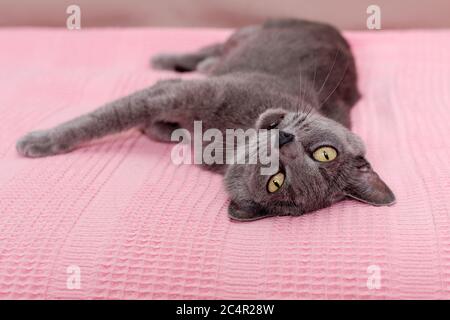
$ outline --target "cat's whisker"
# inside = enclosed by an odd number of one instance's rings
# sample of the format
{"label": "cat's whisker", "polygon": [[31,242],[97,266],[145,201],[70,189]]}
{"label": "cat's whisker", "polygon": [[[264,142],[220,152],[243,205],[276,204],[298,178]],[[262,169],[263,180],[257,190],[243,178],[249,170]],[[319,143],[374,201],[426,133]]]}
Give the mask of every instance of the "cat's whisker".
{"label": "cat's whisker", "polygon": [[314,65],[314,69],[313,84],[313,88],[315,89],[316,76],[317,70],[317,62],[315,59]]}
{"label": "cat's whisker", "polygon": [[300,107],[301,100],[302,88],[302,83],[301,68],[301,64],[299,64],[299,92],[297,99],[296,109],[298,113],[298,111]]}
{"label": "cat's whisker", "polygon": [[339,51],[336,47],[336,52],[334,57],[332,65],[320,89],[319,89],[317,93],[318,97],[319,95],[325,86],[325,85],[331,74],[333,70],[337,60],[337,56]]}
{"label": "cat's whisker", "polygon": [[334,88],[326,98],[321,102],[320,101],[320,106],[321,108],[332,95],[337,89],[341,83],[342,83],[344,79],[349,65],[348,60],[347,62],[344,69],[343,73],[340,79]]}

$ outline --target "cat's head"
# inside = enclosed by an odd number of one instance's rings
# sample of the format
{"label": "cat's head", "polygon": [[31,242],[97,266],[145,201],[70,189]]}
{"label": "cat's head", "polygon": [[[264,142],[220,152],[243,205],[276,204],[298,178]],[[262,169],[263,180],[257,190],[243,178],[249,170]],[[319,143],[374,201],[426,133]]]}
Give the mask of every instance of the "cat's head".
{"label": "cat's head", "polygon": [[256,124],[256,129],[271,129],[275,128],[279,130],[279,169],[274,175],[261,175],[261,164],[231,164],[225,174],[225,185],[231,197],[229,212],[231,218],[239,220],[253,220],[275,215],[298,215],[328,206],[346,197],[350,197],[375,206],[390,205],[395,202],[394,194],[373,169],[365,158],[365,148],[361,139],[339,123],[315,113],[308,114],[288,112],[282,109],[269,109],[260,116]]}

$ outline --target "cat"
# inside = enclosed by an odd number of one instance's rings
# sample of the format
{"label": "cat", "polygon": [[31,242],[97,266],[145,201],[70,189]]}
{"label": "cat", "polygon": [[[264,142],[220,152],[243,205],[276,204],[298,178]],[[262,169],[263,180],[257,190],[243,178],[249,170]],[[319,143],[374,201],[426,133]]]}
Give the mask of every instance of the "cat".
{"label": "cat", "polygon": [[216,164],[204,165],[209,169],[223,174],[225,187],[230,197],[228,212],[231,219],[248,221],[272,216],[287,215],[296,216],[326,207],[345,198],[353,198],[375,206],[390,205],[395,202],[394,194],[373,169],[365,157],[365,148],[361,139],[351,131],[350,110],[360,97],[355,62],[349,45],[337,29],[327,24],[295,19],[274,19],[261,24],[238,29],[223,43],[214,44],[188,54],[165,54],[154,57],[151,62],[155,68],[183,72],[197,71],[205,74],[205,78],[188,80],[174,79],[160,81],[152,86],[107,104],[96,110],[48,130],[31,132],[17,141],[17,151],[25,157],[41,157],[69,152],[81,144],[100,137],[132,128],[138,128],[148,136],[159,141],[171,141],[171,135],[178,127],[192,132],[194,121],[201,120],[204,128],[216,128],[222,132],[229,128],[279,130],[279,171],[271,176],[262,175],[259,171],[261,164]]}

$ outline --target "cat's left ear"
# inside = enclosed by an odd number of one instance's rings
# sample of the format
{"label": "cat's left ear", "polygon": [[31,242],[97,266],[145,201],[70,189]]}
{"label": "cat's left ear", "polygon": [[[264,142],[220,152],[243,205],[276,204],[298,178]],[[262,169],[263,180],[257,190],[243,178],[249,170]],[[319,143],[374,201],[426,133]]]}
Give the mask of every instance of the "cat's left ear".
{"label": "cat's left ear", "polygon": [[263,207],[255,202],[250,200],[246,200],[236,201],[232,200],[228,208],[228,213],[230,218],[234,220],[243,221],[251,221],[260,219],[265,218],[271,216],[267,210]]}
{"label": "cat's left ear", "polygon": [[379,206],[391,205],[395,203],[396,199],[394,194],[386,184],[372,168],[368,161],[362,157],[358,159],[346,191],[346,195],[355,199],[372,205]]}

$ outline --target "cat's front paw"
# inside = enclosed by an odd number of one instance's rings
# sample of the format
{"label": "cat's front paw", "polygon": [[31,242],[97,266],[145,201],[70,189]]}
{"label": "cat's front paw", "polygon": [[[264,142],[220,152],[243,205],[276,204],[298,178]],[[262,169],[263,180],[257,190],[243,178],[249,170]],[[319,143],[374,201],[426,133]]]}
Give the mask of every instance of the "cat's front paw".
{"label": "cat's front paw", "polygon": [[43,157],[54,154],[58,153],[56,145],[52,140],[51,135],[49,131],[35,131],[29,133],[18,140],[16,147],[18,153],[26,157],[35,158],[39,157]]}

